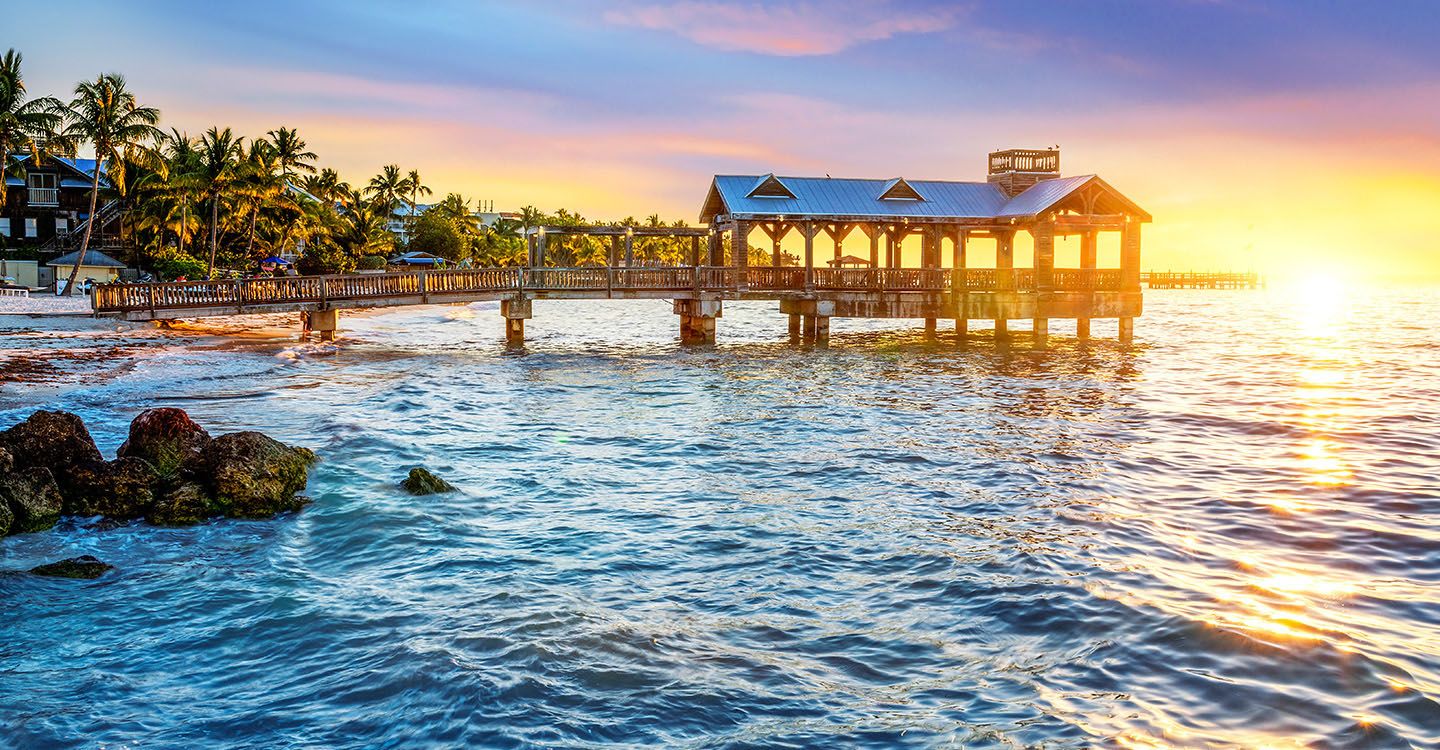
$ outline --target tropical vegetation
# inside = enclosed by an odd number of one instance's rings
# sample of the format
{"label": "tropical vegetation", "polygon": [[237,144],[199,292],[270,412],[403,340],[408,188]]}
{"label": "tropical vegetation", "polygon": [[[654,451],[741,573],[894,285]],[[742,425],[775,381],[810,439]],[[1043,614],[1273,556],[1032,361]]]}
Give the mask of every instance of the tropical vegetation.
{"label": "tropical vegetation", "polygon": [[[68,103],[52,97],[27,98],[19,53],[11,49],[0,62],[0,171],[18,175],[21,158],[75,157],[80,150],[93,151],[100,165],[91,177],[89,216],[109,206],[119,208],[121,241],[130,262],[166,278],[194,278],[255,269],[263,258],[297,252],[302,273],[335,273],[384,265],[374,259],[420,250],[459,265],[502,266],[524,264],[528,257],[524,236],[539,226],[566,227],[595,223],[564,208],[550,214],[526,205],[515,219],[500,218],[482,225],[467,198],[453,191],[427,207],[419,202],[433,195],[417,170],[389,164],[364,183],[354,185],[320,162],[297,129],[281,126],[253,138],[216,124],[195,136],[177,128],[161,129],[159,111],[143,104],[120,74],[107,73],[77,84]],[[546,260],[549,265],[602,265],[608,260],[609,243],[592,237],[556,235],[547,244]],[[651,265],[679,265],[689,262],[689,240],[636,236],[633,245],[636,262]],[[641,223],[631,217],[609,224],[666,227],[654,214]],[[79,248],[82,257],[91,244],[92,227],[85,221]],[[409,241],[402,243],[391,224],[402,226]],[[4,181],[0,179],[0,206],[4,200]]]}

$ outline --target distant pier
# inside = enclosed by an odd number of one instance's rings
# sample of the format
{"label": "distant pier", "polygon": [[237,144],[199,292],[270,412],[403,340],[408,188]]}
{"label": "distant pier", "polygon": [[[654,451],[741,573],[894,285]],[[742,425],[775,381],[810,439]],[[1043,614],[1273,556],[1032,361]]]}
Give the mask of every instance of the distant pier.
{"label": "distant pier", "polygon": [[1259,274],[1252,272],[1155,272],[1140,273],[1141,281],[1148,289],[1255,289],[1262,288],[1264,284]]}

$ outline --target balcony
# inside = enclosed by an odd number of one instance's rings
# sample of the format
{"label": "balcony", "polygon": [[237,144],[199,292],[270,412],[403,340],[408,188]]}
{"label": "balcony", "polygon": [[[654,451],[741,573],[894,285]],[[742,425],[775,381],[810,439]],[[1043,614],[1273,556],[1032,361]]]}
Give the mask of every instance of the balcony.
{"label": "balcony", "polygon": [[36,207],[57,207],[59,204],[59,192],[58,188],[50,188],[28,187],[28,205]]}

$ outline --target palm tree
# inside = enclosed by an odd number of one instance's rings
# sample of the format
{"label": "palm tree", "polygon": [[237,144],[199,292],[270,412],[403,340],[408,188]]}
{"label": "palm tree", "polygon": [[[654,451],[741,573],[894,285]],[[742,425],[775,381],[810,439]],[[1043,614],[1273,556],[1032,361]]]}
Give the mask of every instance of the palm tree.
{"label": "palm tree", "polygon": [[237,179],[234,184],[234,192],[248,210],[249,217],[246,232],[246,256],[253,256],[257,224],[262,210],[286,196],[283,166],[281,167],[277,148],[264,138],[252,141],[250,149],[237,171]]}
{"label": "palm tree", "polygon": [[408,174],[405,181],[410,193],[410,211],[409,224],[413,230],[413,224],[418,214],[418,196],[423,195],[428,196],[433,194],[432,190],[422,184],[421,177],[418,171],[412,169]]}
{"label": "palm tree", "polygon": [[41,148],[58,129],[63,119],[61,112],[63,106],[58,100],[48,97],[25,100],[26,90],[21,72],[22,55],[11,48],[0,60],[0,207],[6,203],[7,191],[4,176],[9,173],[17,154],[29,153],[32,159],[39,160]]}
{"label": "palm tree", "polygon": [[[167,164],[166,176],[157,189],[178,204],[179,218],[176,233],[179,253],[184,254],[186,250],[186,242],[190,233],[190,223],[189,208],[192,200],[200,191],[197,178],[199,153],[196,140],[187,134],[172,128],[170,134],[161,137],[161,150]],[[162,227],[171,223],[171,218],[162,221]]]}
{"label": "palm tree", "polygon": [[155,124],[159,119],[159,110],[139,106],[133,93],[127,89],[125,80],[120,74],[101,74],[93,81],[80,82],[75,89],[75,97],[70,104],[66,124],[60,138],[64,144],[72,147],[81,142],[93,145],[96,162],[92,175],[92,184],[89,205],[89,217],[86,221],[80,248],[66,286],[65,295],[73,294],[76,277],[84,260],[96,221],[96,206],[98,197],[101,165],[108,162],[112,171],[124,169],[122,152],[144,149],[161,134]]}
{"label": "palm tree", "polygon": [[204,188],[204,196],[208,199],[210,206],[209,254],[207,275],[213,276],[218,242],[219,209],[220,199],[237,177],[237,166],[243,154],[243,138],[237,138],[228,127],[222,130],[212,126],[202,137],[199,144],[197,166],[194,176]]}
{"label": "palm tree", "polygon": [[302,187],[312,195],[322,201],[333,203],[339,198],[338,188],[342,184],[336,171],[329,168],[324,168],[318,174],[306,176],[302,183]]}
{"label": "palm tree", "polygon": [[298,137],[297,130],[283,127],[268,132],[275,159],[280,169],[282,179],[288,183],[291,172],[314,174],[317,168],[312,164],[318,157],[315,153],[308,151],[306,142]]}
{"label": "palm tree", "polygon": [[376,206],[387,218],[392,215],[402,202],[402,196],[408,192],[408,187],[398,165],[391,164],[383,167],[381,173],[371,179],[366,190],[371,196]]}

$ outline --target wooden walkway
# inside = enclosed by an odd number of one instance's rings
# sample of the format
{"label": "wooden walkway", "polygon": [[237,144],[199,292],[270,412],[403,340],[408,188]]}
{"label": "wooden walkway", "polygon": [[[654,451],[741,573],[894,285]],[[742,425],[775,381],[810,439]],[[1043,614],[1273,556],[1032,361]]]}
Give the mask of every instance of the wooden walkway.
{"label": "wooden walkway", "polygon": [[825,343],[830,317],[924,318],[927,335],[934,335],[938,319],[954,319],[958,336],[964,338],[970,320],[993,320],[997,336],[1007,336],[1008,320],[1030,320],[1036,340],[1045,340],[1049,319],[1075,318],[1079,337],[1087,338],[1091,318],[1120,318],[1122,341],[1130,337],[1129,321],[1141,313],[1142,301],[1138,286],[1117,269],[1046,269],[838,268],[681,266],[675,267],[594,267],[568,268],[533,267],[438,270],[389,273],[102,285],[91,291],[94,314],[137,321],[291,312],[302,312],[304,329],[327,339],[337,330],[339,310],[414,305],[499,301],[509,343],[517,345],[524,341],[524,320],[531,319],[534,299],[671,299],[685,343],[714,343],[716,323],[725,300],[773,300],[789,318],[792,339]]}
{"label": "wooden walkway", "polygon": [[[254,313],[309,309],[313,306],[348,308],[475,301],[523,294],[543,299],[670,298],[679,294],[708,293],[730,298],[777,299],[788,294],[834,291],[875,292],[1036,291],[1037,285],[1034,269],[818,269],[756,267],[742,271],[729,267],[591,268],[516,268],[466,269],[394,273],[101,285],[93,291],[93,309],[97,314],[142,319]],[[1112,269],[1054,269],[1052,290],[1059,291],[1119,291],[1120,271]]]}

